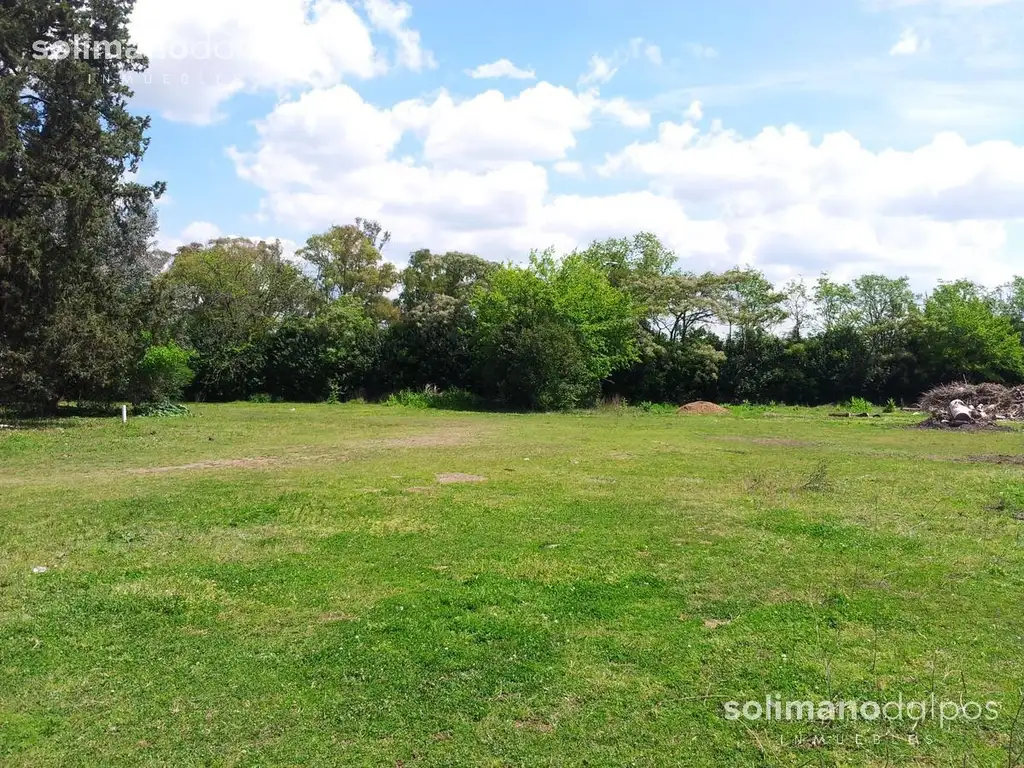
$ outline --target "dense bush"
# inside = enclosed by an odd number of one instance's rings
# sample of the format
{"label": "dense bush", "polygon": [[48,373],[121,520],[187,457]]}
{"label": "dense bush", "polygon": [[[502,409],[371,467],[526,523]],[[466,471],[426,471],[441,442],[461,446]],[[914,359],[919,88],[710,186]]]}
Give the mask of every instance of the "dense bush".
{"label": "dense bush", "polygon": [[137,367],[137,382],[135,402],[160,402],[180,400],[186,387],[194,380],[195,374],[189,365],[192,354],[172,341],[166,344],[149,347]]}

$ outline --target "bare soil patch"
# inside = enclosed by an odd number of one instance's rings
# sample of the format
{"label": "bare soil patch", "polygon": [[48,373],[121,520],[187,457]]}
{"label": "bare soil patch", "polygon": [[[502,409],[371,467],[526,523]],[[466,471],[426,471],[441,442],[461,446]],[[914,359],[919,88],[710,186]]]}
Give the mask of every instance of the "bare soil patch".
{"label": "bare soil patch", "polygon": [[987,463],[1009,465],[1024,465],[1024,455],[972,455],[963,458],[961,461],[972,463]]}
{"label": "bare soil patch", "polygon": [[730,620],[714,619],[705,619],[703,622],[703,626],[708,629],[716,629],[722,626],[726,626],[732,622]]}
{"label": "bare soil patch", "polygon": [[456,447],[465,445],[473,441],[474,435],[464,431],[457,431],[448,430],[440,432],[364,441],[362,445],[385,448],[422,448],[445,447]]}
{"label": "bare soil patch", "polygon": [[279,463],[279,459],[275,457],[253,457],[250,458],[210,460],[179,465],[130,469],[126,470],[129,474],[143,475],[164,473],[180,471],[213,470],[227,468],[241,468],[246,469],[267,467]]}
{"label": "bare soil patch", "polygon": [[544,721],[538,718],[532,718],[525,720],[517,720],[513,723],[516,729],[525,729],[545,733],[554,731],[555,727],[551,724]]}
{"label": "bare soil patch", "polygon": [[483,476],[460,473],[443,473],[437,475],[437,481],[442,484],[475,483],[487,482],[487,478]]}
{"label": "bare soil patch", "polygon": [[696,401],[683,405],[678,409],[677,413],[682,414],[729,414],[728,409],[713,403],[706,401]]}

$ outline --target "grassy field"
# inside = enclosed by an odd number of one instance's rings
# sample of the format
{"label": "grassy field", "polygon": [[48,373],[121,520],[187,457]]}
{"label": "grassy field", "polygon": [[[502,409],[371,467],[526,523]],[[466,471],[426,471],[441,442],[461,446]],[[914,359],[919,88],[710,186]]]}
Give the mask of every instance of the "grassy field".
{"label": "grassy field", "polygon": [[[1015,724],[1024,676],[1024,436],[1019,432],[963,434],[906,428],[914,416],[831,420],[823,410],[741,408],[724,417],[646,414],[624,409],[560,415],[479,414],[362,405],[196,405],[193,418],[80,419],[0,433],[0,766],[497,766],[1012,765],[1024,743],[1024,723]],[[763,701],[768,694],[790,700],[998,702],[995,719],[782,722],[728,719],[725,702]]]}

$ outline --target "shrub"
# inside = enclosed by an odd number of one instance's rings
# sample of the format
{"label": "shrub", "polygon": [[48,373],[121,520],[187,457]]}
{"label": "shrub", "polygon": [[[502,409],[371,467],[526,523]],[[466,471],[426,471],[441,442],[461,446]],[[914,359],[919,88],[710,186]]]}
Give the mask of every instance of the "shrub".
{"label": "shrub", "polygon": [[191,353],[171,341],[167,344],[149,347],[137,367],[137,378],[138,382],[136,402],[159,402],[180,400],[184,390],[193,380],[195,375],[190,366]]}
{"label": "shrub", "polygon": [[388,406],[401,406],[419,409],[463,410],[474,410],[482,407],[482,400],[469,391],[458,389],[453,389],[442,392],[430,387],[422,391],[402,390],[389,396],[384,404]]}
{"label": "shrub", "polygon": [[868,412],[875,409],[875,406],[869,401],[861,397],[853,397],[846,403],[842,406],[853,412]]}

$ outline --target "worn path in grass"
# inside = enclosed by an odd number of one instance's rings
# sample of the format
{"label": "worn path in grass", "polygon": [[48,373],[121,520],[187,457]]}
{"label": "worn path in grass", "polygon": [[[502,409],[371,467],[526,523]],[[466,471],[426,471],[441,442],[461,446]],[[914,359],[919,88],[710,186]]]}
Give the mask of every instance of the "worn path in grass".
{"label": "worn path in grass", "polygon": [[[471,414],[367,406],[197,405],[195,418],[67,421],[59,426],[0,433],[0,766],[401,765],[1009,765],[1012,749],[1024,749],[1024,724],[1012,726],[1024,678],[1024,500],[1021,433],[964,434],[906,429],[907,417],[829,420],[821,410],[739,409],[727,416],[681,416],[620,410],[564,415]],[[885,701],[929,698],[999,703],[993,720],[813,723],[728,720],[725,701],[763,700],[770,694],[788,699]]]}

